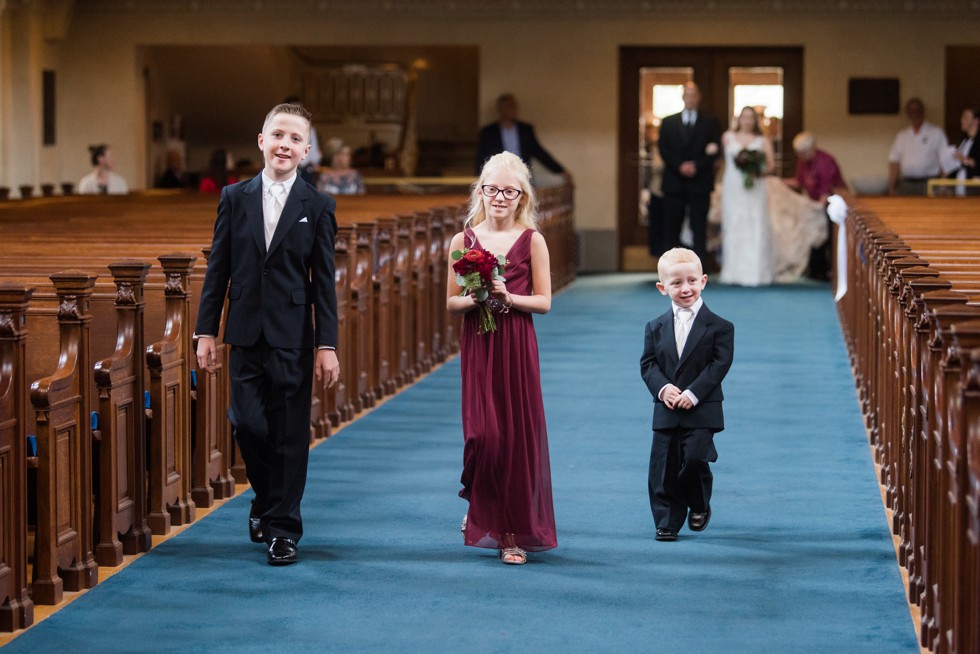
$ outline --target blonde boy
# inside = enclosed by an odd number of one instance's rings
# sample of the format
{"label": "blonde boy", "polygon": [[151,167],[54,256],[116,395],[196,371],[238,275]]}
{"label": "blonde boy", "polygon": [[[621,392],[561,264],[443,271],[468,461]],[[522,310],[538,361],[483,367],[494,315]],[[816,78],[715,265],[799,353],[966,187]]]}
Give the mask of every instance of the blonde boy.
{"label": "blonde boy", "polygon": [[711,312],[700,297],[707,281],[699,257],[690,249],[674,248],[662,255],[658,264],[658,290],[671,300],[671,309],[646,325],[644,350],[640,361],[641,375],[654,399],[653,438],[648,483],[649,496],[656,527],[656,540],[673,541],[686,520],[691,531],[704,531],[711,516],[710,500],[713,480],[709,464],[717,459],[713,434],[724,429],[722,382],[733,361],[734,327],[730,322]]}

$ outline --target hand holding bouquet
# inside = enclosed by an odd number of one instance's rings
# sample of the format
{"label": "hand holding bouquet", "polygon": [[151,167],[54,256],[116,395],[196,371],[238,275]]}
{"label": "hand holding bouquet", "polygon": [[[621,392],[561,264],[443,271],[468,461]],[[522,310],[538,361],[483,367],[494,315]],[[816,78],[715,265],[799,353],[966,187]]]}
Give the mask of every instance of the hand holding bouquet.
{"label": "hand holding bouquet", "polygon": [[760,150],[753,150],[745,148],[736,154],[734,158],[735,167],[743,173],[744,179],[744,187],[747,189],[753,187],[755,178],[761,176],[766,163],[766,156],[764,152]]}
{"label": "hand holding bouquet", "polygon": [[456,283],[463,289],[462,295],[471,294],[480,305],[480,324],[479,333],[485,333],[497,330],[490,295],[494,281],[504,281],[503,271],[508,262],[504,256],[492,254],[486,250],[476,247],[453,251],[451,255],[454,262],[452,267],[456,275]]}

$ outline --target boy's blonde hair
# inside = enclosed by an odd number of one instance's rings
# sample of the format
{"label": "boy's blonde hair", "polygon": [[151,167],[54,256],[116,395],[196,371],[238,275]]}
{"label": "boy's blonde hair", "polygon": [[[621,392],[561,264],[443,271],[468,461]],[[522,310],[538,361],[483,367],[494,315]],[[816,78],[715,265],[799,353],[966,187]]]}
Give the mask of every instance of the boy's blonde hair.
{"label": "boy's blonde hair", "polygon": [[691,250],[686,248],[675,247],[661,255],[658,262],[658,275],[662,281],[665,277],[669,267],[677,264],[688,263],[696,263],[697,265],[699,274],[703,274],[703,270],[701,261],[697,254]]}
{"label": "boy's blonde hair", "polygon": [[308,130],[307,134],[307,138],[309,138],[312,120],[312,116],[311,112],[301,105],[288,103],[283,103],[276,106],[267,114],[263,123],[262,132],[265,132],[271,120],[278,114],[286,114],[298,116],[302,118],[306,121]]}
{"label": "boy's blonde hair", "polygon": [[472,186],[469,211],[465,223],[465,227],[474,227],[483,222],[486,218],[481,187],[485,184],[485,180],[492,172],[502,169],[514,174],[518,179],[521,193],[515,219],[516,223],[530,229],[536,229],[537,211],[536,195],[530,181],[530,172],[526,164],[517,156],[509,152],[502,152],[491,157],[484,165],[479,180]]}

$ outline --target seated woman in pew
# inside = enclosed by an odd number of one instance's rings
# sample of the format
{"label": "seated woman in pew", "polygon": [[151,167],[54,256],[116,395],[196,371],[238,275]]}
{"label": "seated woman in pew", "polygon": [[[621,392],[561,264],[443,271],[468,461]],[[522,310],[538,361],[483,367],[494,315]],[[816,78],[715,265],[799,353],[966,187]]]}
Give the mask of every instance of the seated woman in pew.
{"label": "seated woman in pew", "polygon": [[107,144],[89,145],[91,161],[94,168],[91,172],[80,180],[78,187],[78,194],[128,194],[128,186],[124,178],[112,171],[114,164],[111,148]]}
{"label": "seated woman in pew", "polygon": [[363,195],[366,190],[360,173],[355,169],[351,168],[351,152],[349,147],[337,138],[332,138],[327,142],[324,159],[326,165],[322,167],[316,183],[319,191],[333,195]]}

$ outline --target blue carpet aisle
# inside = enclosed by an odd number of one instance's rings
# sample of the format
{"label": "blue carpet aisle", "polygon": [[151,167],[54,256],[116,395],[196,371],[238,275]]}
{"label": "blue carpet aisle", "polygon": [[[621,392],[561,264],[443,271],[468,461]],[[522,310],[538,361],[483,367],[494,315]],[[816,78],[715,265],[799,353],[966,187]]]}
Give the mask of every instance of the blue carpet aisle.
{"label": "blue carpet aisle", "polygon": [[313,451],[304,511],[307,530],[298,565],[276,569],[266,565],[261,547],[248,542],[245,526],[248,496],[237,498],[9,644],[3,652],[240,652],[244,651],[421,652],[654,652],[676,648],[707,652],[918,652],[830,293],[813,286],[751,290],[708,285],[706,303],[736,324],[736,359],[725,387],[728,430],[719,435],[712,521],[701,535],[682,530],[679,543],[656,543],[645,490],[652,406],[637,367],[645,322],[667,308],[649,276],[586,277],[555,300],[553,313],[538,319],[560,549],[532,556],[524,568],[502,566],[492,551],[463,548],[458,528],[465,506],[456,495],[462,446],[458,410],[458,361],[451,362]]}

